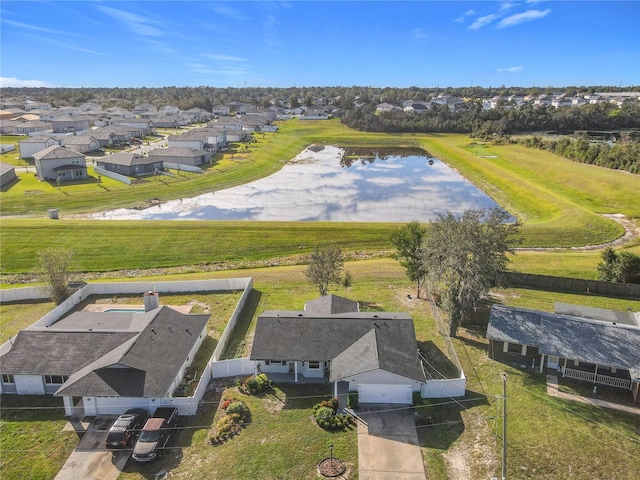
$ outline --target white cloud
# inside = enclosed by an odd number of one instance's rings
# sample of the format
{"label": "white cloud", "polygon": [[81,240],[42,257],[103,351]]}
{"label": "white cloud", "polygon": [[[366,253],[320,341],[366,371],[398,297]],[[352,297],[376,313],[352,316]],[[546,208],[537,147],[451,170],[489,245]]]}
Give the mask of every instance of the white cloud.
{"label": "white cloud", "polygon": [[51,88],[54,86],[44,81],[36,80],[21,80],[17,78],[13,77],[0,77],[0,87],[3,88],[15,87],[13,88],[30,87],[34,88],[43,87],[47,87]]}
{"label": "white cloud", "polygon": [[497,27],[501,29],[517,25],[523,23],[543,18],[551,12],[550,8],[545,10],[529,10],[525,12],[509,16],[501,20],[497,26]]}
{"label": "white cloud", "polygon": [[97,8],[107,15],[108,15],[124,24],[131,32],[144,36],[161,37],[165,34],[161,28],[158,28],[162,25],[148,16],[144,16],[122,10],[117,9],[100,5]]}
{"label": "white cloud", "polygon": [[429,34],[425,32],[420,28],[415,28],[410,31],[411,35],[416,39],[421,39],[429,37]]}
{"label": "white cloud", "polygon": [[512,66],[514,67],[502,68],[498,68],[497,71],[499,73],[515,73],[519,72],[523,70],[523,67],[521,66]]}
{"label": "white cloud", "polygon": [[33,25],[15,21],[6,19],[2,21],[3,24],[8,25],[27,30],[47,33],[60,35],[64,33],[61,31],[52,29]]}
{"label": "white cloud", "polygon": [[210,54],[206,54],[205,57],[207,57],[213,60],[219,61],[240,62],[245,62],[248,60],[247,59],[239,57],[235,57],[227,55]]}
{"label": "white cloud", "polygon": [[211,8],[216,14],[223,16],[236,20],[248,20],[249,18],[237,10],[230,7],[226,5],[212,5]]}
{"label": "white cloud", "polygon": [[498,15],[494,14],[490,14],[490,15],[483,16],[476,19],[468,28],[468,29],[472,30],[476,30],[481,28],[489,24],[498,18]]}

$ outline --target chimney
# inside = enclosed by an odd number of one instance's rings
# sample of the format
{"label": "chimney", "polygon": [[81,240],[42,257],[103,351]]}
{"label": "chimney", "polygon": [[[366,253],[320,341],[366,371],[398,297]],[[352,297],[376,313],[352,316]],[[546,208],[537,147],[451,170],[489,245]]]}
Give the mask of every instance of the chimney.
{"label": "chimney", "polygon": [[144,306],[145,312],[155,309],[159,307],[159,297],[158,293],[153,291],[149,291],[144,293],[143,298],[144,296]]}

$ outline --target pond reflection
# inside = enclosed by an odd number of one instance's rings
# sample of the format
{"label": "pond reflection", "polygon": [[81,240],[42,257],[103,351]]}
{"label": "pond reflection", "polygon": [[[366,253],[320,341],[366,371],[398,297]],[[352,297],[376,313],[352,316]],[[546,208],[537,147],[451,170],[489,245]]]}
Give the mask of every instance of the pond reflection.
{"label": "pond reflection", "polygon": [[434,219],[438,213],[461,213],[468,208],[488,208],[497,207],[496,203],[487,195],[439,160],[429,157],[423,150],[382,151],[345,151],[336,147],[326,146],[304,151],[275,174],[248,184],[195,197],[168,202],[142,210],[123,209],[96,214],[94,218],[115,219],[143,219],[166,220],[177,219],[210,220],[311,221],[405,222],[414,220],[427,221]]}

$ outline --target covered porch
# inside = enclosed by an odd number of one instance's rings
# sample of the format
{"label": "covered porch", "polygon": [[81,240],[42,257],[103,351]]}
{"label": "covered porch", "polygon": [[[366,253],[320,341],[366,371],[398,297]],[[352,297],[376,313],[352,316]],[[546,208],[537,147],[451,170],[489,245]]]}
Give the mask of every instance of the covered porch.
{"label": "covered porch", "polygon": [[610,386],[627,390],[631,390],[632,386],[631,376],[628,370],[609,366],[587,363],[576,360],[543,355],[542,358],[540,372],[542,373],[544,366],[548,369],[554,369],[561,373],[563,378],[570,378],[590,383]]}

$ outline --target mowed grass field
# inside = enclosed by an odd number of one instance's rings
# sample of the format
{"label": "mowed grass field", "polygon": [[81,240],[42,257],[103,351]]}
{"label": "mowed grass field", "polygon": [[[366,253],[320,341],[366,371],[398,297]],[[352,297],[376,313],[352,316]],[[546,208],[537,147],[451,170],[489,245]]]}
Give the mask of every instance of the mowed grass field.
{"label": "mowed grass field", "polygon": [[[0,194],[0,271],[4,274],[32,272],[38,269],[37,252],[47,247],[68,247],[76,251],[76,271],[101,271],[232,264],[281,263],[282,259],[308,253],[318,246],[334,243],[353,255],[389,252],[392,247],[387,233],[397,225],[389,224],[265,222],[136,221],[126,222],[77,219],[74,215],[112,208],[142,206],[151,198],[163,200],[191,196],[248,182],[275,172],[308,145],[324,142],[341,146],[400,147],[419,147],[444,161],[490,195],[522,221],[523,247],[567,247],[599,244],[621,236],[624,228],[601,214],[621,213],[631,218],[640,218],[640,204],[637,200],[640,176],[569,161],[552,154],[519,146],[493,146],[471,141],[467,136],[454,134],[410,135],[357,132],[343,127],[337,120],[300,122],[294,120],[283,123],[278,134],[258,134],[249,151],[224,152],[203,175],[182,173],[176,177],[150,177],[146,183],[131,186],[105,179],[99,185],[95,178],[83,183],[57,187],[46,182],[36,182],[31,174],[20,174],[20,181]],[[61,219],[56,221],[45,218],[49,207],[59,208]]]}

